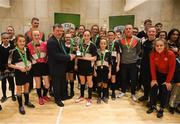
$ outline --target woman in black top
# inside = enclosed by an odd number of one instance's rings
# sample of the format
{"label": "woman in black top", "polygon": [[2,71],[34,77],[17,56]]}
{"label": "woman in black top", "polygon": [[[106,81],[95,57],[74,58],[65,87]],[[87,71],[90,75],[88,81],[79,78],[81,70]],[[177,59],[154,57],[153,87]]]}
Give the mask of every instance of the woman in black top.
{"label": "woman in black top", "polygon": [[14,81],[13,76],[14,78],[14,73],[12,69],[8,67],[8,63],[9,51],[13,49],[13,47],[9,42],[9,34],[5,32],[1,34],[1,38],[2,44],[0,46],[0,80],[2,80],[2,91],[3,97],[1,98],[1,102],[5,102],[7,100],[6,91],[7,86],[6,88],[7,81],[8,79],[10,89],[12,93],[12,100],[15,101],[16,101],[16,96],[15,98],[14,91],[15,87],[14,85]]}
{"label": "woman in black top", "polygon": [[8,66],[11,68],[15,69],[15,78],[16,82],[17,96],[19,107],[19,111],[21,114],[25,114],[25,111],[22,102],[22,87],[24,90],[25,106],[32,108],[36,107],[29,101],[29,81],[30,75],[29,77],[29,72],[31,68],[31,62],[29,50],[26,48],[25,47],[25,37],[22,35],[18,35],[16,38],[16,48],[11,51],[8,61]]}
{"label": "woman in black top", "polygon": [[[90,38],[91,36],[91,34],[89,30],[85,30],[83,34],[83,41],[80,43],[79,48],[79,52],[81,53],[81,57],[76,58],[78,59],[77,66],[78,73],[80,77],[81,86],[80,90],[81,92],[80,96],[76,101],[76,103],[80,102],[84,100],[84,97],[85,83],[87,79],[88,89],[88,97],[87,101],[86,106],[90,106],[92,102],[91,97],[92,99],[92,90],[93,84],[92,77],[94,70],[94,63],[96,60],[97,50],[95,44],[91,42]],[[80,54],[78,55],[80,56]]]}
{"label": "woman in black top", "polygon": [[[98,95],[97,104],[100,104],[101,102],[101,98],[104,98],[102,100],[106,103],[108,102],[107,93],[108,81],[111,77],[111,55],[109,51],[107,49],[106,51],[107,44],[107,40],[103,39],[101,39],[100,42],[99,47],[100,45],[100,49],[98,50],[98,54],[96,62],[95,67],[96,68],[95,73],[97,84],[98,88],[97,86],[97,91]],[[103,93],[103,97],[101,95],[102,91]]]}

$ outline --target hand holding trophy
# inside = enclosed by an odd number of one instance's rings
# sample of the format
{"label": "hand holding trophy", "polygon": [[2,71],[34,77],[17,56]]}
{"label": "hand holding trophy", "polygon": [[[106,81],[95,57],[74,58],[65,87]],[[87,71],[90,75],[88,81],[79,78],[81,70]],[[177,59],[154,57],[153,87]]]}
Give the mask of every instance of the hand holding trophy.
{"label": "hand holding trophy", "polygon": [[75,38],[74,45],[75,50],[76,48],[76,56],[78,57],[82,57],[82,55],[81,48],[82,50],[81,46],[82,48],[81,42],[82,42],[80,38],[76,37],[78,38]]}

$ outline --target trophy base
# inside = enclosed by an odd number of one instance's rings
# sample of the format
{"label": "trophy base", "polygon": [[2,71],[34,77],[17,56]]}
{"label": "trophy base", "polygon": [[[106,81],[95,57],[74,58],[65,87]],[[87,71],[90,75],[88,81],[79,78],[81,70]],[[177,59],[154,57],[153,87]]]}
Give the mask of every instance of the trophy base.
{"label": "trophy base", "polygon": [[77,51],[76,54],[77,57],[82,57],[82,53],[79,51]]}

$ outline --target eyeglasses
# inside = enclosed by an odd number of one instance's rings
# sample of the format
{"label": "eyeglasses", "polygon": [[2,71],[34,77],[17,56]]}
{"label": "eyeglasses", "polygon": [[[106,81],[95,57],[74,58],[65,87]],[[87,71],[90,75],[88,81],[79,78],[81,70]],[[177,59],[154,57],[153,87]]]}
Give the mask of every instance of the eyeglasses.
{"label": "eyeglasses", "polygon": [[34,24],[40,24],[36,22],[35,22]]}
{"label": "eyeglasses", "polygon": [[8,38],[1,38],[4,39],[10,39]]}

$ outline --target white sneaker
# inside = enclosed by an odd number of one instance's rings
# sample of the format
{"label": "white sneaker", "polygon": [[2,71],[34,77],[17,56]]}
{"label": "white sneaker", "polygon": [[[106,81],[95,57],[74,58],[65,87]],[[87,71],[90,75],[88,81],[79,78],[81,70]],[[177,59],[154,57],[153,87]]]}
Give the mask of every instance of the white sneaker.
{"label": "white sneaker", "polygon": [[117,95],[117,98],[121,98],[126,94],[124,93],[119,93],[121,94]]}
{"label": "white sneaker", "polygon": [[84,97],[80,97],[74,101],[76,102],[74,103],[78,103],[84,100]]}
{"label": "white sneaker", "polygon": [[137,100],[136,96],[134,95],[131,96],[132,100],[136,102]]}
{"label": "white sneaker", "polygon": [[92,104],[92,100],[91,99],[87,99],[86,107],[87,105],[87,107],[91,105]]}

